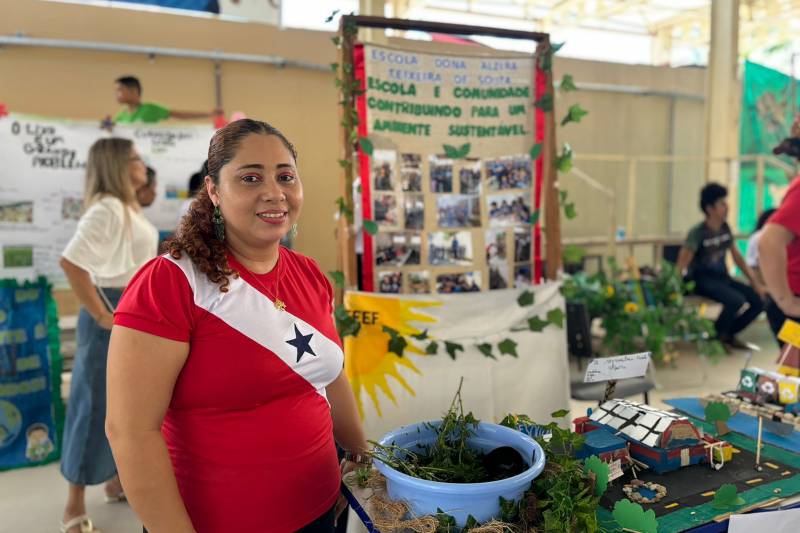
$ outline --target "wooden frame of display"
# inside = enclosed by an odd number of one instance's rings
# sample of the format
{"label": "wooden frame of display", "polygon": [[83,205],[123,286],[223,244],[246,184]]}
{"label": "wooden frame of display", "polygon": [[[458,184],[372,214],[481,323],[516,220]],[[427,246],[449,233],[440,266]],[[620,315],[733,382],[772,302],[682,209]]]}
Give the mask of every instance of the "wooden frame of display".
{"label": "wooden frame of display", "polygon": [[[345,31],[347,27],[384,29],[409,30],[465,36],[478,35],[537,41],[537,47],[534,58],[538,66],[540,56],[550,51],[550,39],[548,34],[543,33],[434,22],[367,16],[342,16],[340,23],[339,37],[341,41],[339,61],[342,65],[346,60],[352,64],[357,32]],[[545,249],[546,267],[541,277],[554,280],[561,265],[560,221],[558,191],[556,181],[556,146],[554,109],[544,113],[544,131],[541,137],[542,150],[540,158],[533,165],[542,164],[541,197],[543,214]],[[346,216],[341,215],[338,224],[338,241],[337,266],[344,274],[346,288],[357,287],[357,268],[354,238],[351,231],[351,225]],[[353,182],[355,173],[359,172],[358,157],[354,157],[356,151],[346,129],[341,127],[342,149],[341,158],[351,163],[343,167],[340,183],[342,195],[347,205],[353,206]],[[543,85],[543,95],[554,95],[552,69],[542,70],[538,69],[537,78]],[[356,110],[356,98],[352,98],[340,108],[340,117],[344,118],[346,113]],[[539,224],[535,224],[534,246],[540,248]],[[355,67],[350,72],[342,75],[348,76],[344,83],[353,82],[355,78]]]}

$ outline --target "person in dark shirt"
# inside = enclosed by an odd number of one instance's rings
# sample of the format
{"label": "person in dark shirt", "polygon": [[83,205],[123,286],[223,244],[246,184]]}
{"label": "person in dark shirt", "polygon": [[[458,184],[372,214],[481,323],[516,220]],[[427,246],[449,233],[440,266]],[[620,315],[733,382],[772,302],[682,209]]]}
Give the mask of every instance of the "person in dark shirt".
{"label": "person in dark shirt", "polygon": [[[733,235],[726,221],[728,213],[727,189],[720,184],[710,183],[701,190],[700,207],[706,219],[691,229],[680,251],[677,266],[680,272],[688,272],[688,276],[695,284],[695,293],[723,304],[723,309],[715,323],[718,339],[729,348],[745,348],[744,344],[735,336],[754,321],[763,309],[763,301],[766,296],[766,290],[746,262],[734,243]],[[729,250],[736,265],[748,278],[750,286],[733,279],[728,272],[726,258]]]}

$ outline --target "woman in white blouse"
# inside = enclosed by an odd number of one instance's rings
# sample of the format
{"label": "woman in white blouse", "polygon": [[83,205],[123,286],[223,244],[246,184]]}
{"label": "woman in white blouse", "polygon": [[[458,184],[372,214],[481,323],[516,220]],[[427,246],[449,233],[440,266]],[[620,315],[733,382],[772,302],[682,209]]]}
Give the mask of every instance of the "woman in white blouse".
{"label": "woman in white blouse", "polygon": [[61,525],[61,533],[86,533],[95,530],[86,513],[84,495],[85,486],[106,482],[105,488],[107,501],[121,501],[124,497],[104,428],[106,408],[106,365],[108,344],[114,308],[128,282],[140,267],[157,254],[158,231],[143,215],[136,199],[136,189],[146,183],[146,168],[130,139],[106,138],[93,143],[88,156],[84,201],[85,211],[78,224],[77,230],[62,255],[60,263],[74,292],[82,305],[77,326],[77,347],[64,432],[61,471],[69,483],[69,494]]}

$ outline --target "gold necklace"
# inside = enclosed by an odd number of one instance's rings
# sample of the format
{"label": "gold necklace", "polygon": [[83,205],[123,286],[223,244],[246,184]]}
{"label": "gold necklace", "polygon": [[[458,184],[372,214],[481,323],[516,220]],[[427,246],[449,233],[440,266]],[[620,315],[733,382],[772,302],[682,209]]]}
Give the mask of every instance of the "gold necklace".
{"label": "gold necklace", "polygon": [[[280,272],[276,272],[276,293],[273,295],[267,288],[258,278],[256,273],[249,271],[253,278],[269,297],[273,299],[273,304],[275,308],[279,311],[286,311],[286,304],[282,300],[277,297],[277,293],[279,289],[280,277]],[[274,268],[279,268],[278,264],[277,262]],[[280,258],[277,260],[280,261]]]}

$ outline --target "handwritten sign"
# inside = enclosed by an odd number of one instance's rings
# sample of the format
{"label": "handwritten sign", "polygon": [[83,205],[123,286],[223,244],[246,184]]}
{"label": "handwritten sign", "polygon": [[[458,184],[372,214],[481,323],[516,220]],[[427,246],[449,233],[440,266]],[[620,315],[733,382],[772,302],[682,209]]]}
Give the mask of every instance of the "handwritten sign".
{"label": "handwritten sign", "polygon": [[612,380],[625,379],[644,376],[647,370],[651,354],[650,352],[594,359],[589,364],[586,371],[584,382],[589,383]]}
{"label": "handwritten sign", "polygon": [[780,340],[790,345],[800,347],[800,324],[794,321],[787,319],[779,332],[778,337]]}

